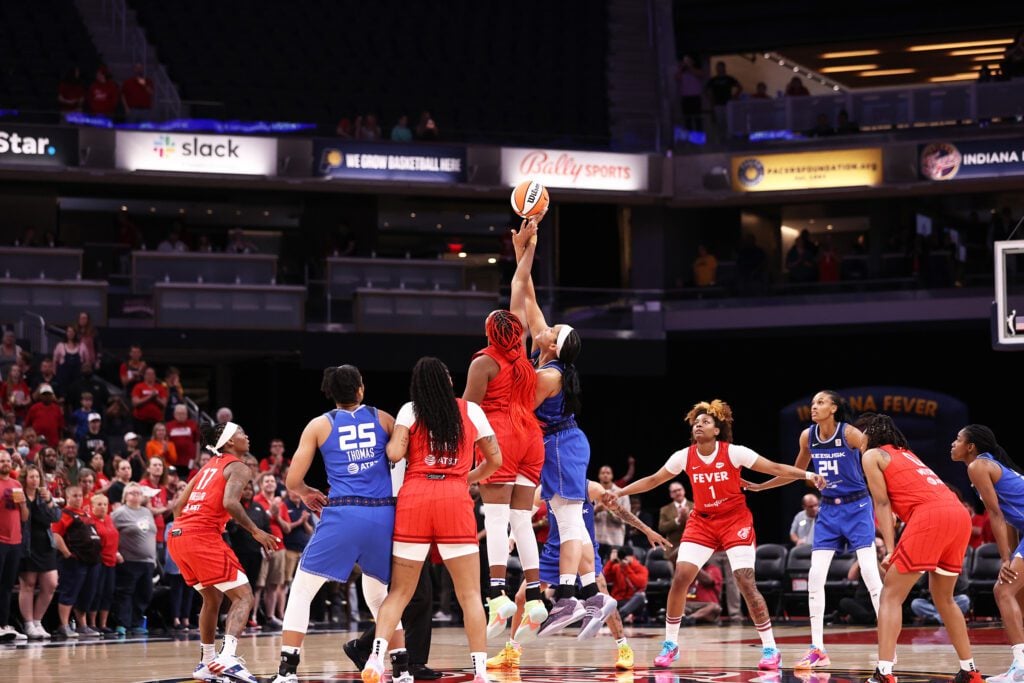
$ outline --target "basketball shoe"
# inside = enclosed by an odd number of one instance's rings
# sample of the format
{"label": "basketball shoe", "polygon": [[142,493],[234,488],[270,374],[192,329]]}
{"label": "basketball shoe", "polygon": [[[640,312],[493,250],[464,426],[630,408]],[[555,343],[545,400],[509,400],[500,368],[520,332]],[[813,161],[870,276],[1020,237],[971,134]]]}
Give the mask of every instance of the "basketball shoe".
{"label": "basketball shoe", "polygon": [[214,673],[208,668],[207,664],[200,662],[195,668],[193,672],[193,679],[206,682],[220,682],[226,680]]}
{"label": "basketball shoe", "polygon": [[775,671],[781,669],[781,653],[777,648],[771,647],[764,647],[762,651],[762,657],[758,664],[759,670]]}
{"label": "basketball shoe", "polygon": [[674,642],[665,640],[663,643],[661,651],[654,659],[654,666],[661,668],[669,668],[679,657],[679,646]]}
{"label": "basketball shoe", "polygon": [[631,647],[627,642],[618,646],[618,653],[615,668],[624,671],[632,670],[634,666],[634,653]]}
{"label": "basketball shoe", "polygon": [[960,669],[954,679],[954,683],[984,683],[984,679],[980,673],[976,670],[968,671]]}
{"label": "basketball shoe", "polygon": [[493,657],[489,658],[486,663],[487,669],[517,669],[519,666],[522,648],[520,644],[508,641],[500,652]]}
{"label": "basketball shoe", "polygon": [[897,683],[897,677],[893,674],[883,674],[876,668],[871,677],[865,683]]}
{"label": "basketball shoe", "polygon": [[568,626],[582,619],[586,613],[585,605],[576,598],[562,598],[556,602],[547,618],[538,631],[538,636],[545,637],[556,634]]}
{"label": "basketball shoe", "polygon": [[490,639],[499,636],[506,627],[508,619],[515,614],[516,608],[515,602],[511,600],[504,594],[494,598],[488,598],[488,608],[489,616],[486,637]]}
{"label": "basketball shoe", "polygon": [[236,655],[226,655],[222,653],[217,656],[213,661],[206,664],[208,670],[222,679],[229,679],[243,683],[259,683],[256,677],[246,668],[244,660],[240,657]]}
{"label": "basketball shoe", "polygon": [[384,677],[384,665],[379,656],[371,654],[361,672],[361,678],[364,683],[380,683]]}
{"label": "basketball shoe", "polygon": [[609,596],[602,593],[598,593],[589,598],[584,602],[585,614],[582,623],[580,632],[577,636],[579,640],[587,639],[596,637],[605,622],[617,606],[617,601]]}
{"label": "basketball shoe", "polygon": [[802,658],[794,664],[794,670],[802,670],[829,667],[831,663],[828,654],[824,649],[812,646]]}
{"label": "basketball shoe", "polygon": [[1009,669],[1004,673],[987,678],[985,683],[1024,683],[1024,668],[1020,667],[1014,659]]}
{"label": "basketball shoe", "polygon": [[532,600],[525,603],[524,608],[523,615],[520,622],[513,635],[513,639],[519,643],[529,642],[536,638],[538,632],[541,626],[548,617],[548,612],[542,600]]}

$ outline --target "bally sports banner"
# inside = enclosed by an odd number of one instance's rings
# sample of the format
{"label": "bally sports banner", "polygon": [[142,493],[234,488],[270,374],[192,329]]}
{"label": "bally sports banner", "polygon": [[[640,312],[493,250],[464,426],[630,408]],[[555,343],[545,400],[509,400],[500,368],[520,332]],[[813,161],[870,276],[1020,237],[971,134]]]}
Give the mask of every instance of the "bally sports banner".
{"label": "bally sports banner", "polygon": [[333,178],[455,183],[464,182],[466,177],[466,149],[458,146],[407,144],[383,142],[347,142],[334,139],[316,139],[314,143],[314,175]]}
{"label": "bally sports banner", "polygon": [[549,188],[558,188],[627,191],[648,191],[648,159],[647,155],[522,148],[501,148],[502,183],[511,186],[525,180],[535,181]]}
{"label": "bally sports banner", "polygon": [[56,127],[23,125],[10,123],[0,123],[0,164],[13,164],[54,167],[77,166],[79,158],[77,129]]}
{"label": "bally sports banner", "polygon": [[737,156],[731,159],[732,186],[735,191],[746,192],[800,190],[881,185],[883,181],[882,148],[865,148],[861,149],[843,149],[792,153]]}
{"label": "bally sports banner", "polygon": [[238,136],[204,135],[170,132],[138,132],[116,131],[115,164],[117,168],[132,171],[138,170],[275,176],[277,172],[277,140],[273,138]]}
{"label": "bally sports banner", "polygon": [[919,171],[922,179],[939,181],[957,178],[973,178],[1024,174],[1024,139],[991,139],[951,142],[935,142],[919,146]]}

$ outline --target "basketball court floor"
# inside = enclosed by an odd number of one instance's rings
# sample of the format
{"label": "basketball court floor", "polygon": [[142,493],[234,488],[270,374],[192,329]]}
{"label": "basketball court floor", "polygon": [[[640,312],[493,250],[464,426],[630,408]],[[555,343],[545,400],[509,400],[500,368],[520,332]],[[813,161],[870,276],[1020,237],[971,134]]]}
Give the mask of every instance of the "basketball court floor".
{"label": "basketball court floor", "polygon": [[[654,627],[628,628],[626,633],[637,657],[633,672],[615,671],[616,646],[606,629],[595,639],[579,642],[570,628],[561,634],[525,645],[521,668],[516,672],[492,672],[493,683],[816,683],[862,683],[873,670],[877,641],[874,627],[827,627],[825,632],[832,668],[794,675],[792,665],[807,648],[809,629],[805,623],[776,625],[775,635],[783,656],[783,672],[758,672],[760,642],[752,626],[701,626],[680,630],[681,659],[670,669],[655,669],[651,663],[661,647],[663,629]],[[190,674],[199,658],[199,640],[194,634],[188,638],[155,637],[121,640],[85,640],[72,644],[61,642],[40,644],[0,645],[0,681],[43,683],[177,683],[192,680]],[[897,653],[896,673],[900,683],[950,681],[957,668],[957,658],[941,626],[903,629]],[[360,681],[359,674],[340,648],[355,632],[339,630],[310,632],[298,676],[303,683]],[[468,651],[462,628],[447,626],[434,628],[429,666],[445,672],[444,683],[471,681]],[[1006,671],[1011,659],[1007,640],[1001,627],[973,625],[970,632],[978,668],[986,677]],[[280,633],[241,637],[238,650],[252,672],[264,682],[270,682],[278,666]],[[503,642],[489,642],[489,654],[495,654]]]}

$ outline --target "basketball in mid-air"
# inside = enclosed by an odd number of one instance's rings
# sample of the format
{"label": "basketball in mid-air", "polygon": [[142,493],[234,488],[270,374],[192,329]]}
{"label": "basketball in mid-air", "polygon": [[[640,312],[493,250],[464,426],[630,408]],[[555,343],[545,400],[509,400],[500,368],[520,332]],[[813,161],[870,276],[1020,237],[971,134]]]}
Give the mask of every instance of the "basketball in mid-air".
{"label": "basketball in mid-air", "polygon": [[511,195],[511,205],[514,212],[522,218],[540,217],[547,210],[549,203],[549,195],[547,189],[537,181],[523,181],[515,186]]}

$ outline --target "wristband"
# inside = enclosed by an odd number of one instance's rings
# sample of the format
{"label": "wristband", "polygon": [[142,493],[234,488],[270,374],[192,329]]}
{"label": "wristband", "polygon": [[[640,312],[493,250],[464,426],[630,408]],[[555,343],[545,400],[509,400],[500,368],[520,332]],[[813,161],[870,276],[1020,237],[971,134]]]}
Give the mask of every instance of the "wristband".
{"label": "wristband", "polygon": [[809,480],[813,480],[816,474],[810,471],[806,471],[805,474],[805,479]]}

